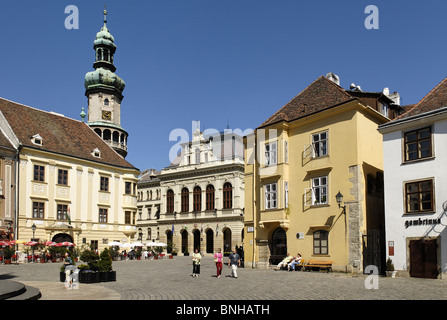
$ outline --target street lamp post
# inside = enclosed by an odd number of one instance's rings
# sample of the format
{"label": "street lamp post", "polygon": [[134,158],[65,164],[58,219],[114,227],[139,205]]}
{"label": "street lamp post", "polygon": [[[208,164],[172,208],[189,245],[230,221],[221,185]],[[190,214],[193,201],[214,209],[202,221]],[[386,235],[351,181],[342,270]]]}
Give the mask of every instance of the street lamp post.
{"label": "street lamp post", "polygon": [[343,213],[346,213],[346,205],[341,205],[343,201],[343,196],[340,191],[339,191],[336,196],[336,200],[338,204],[339,208],[343,208]]}
{"label": "street lamp post", "polygon": [[[31,228],[33,232],[32,242],[33,241],[34,241],[36,227],[34,223],[33,224]],[[34,263],[34,244],[32,247],[32,263]]]}

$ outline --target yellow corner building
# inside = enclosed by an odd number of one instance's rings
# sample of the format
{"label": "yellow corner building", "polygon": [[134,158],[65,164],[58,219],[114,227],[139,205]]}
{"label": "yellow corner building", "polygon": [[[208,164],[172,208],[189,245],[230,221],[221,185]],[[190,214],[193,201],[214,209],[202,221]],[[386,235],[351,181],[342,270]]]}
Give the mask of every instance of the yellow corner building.
{"label": "yellow corner building", "polygon": [[[289,252],[293,257],[300,253],[304,261],[315,260],[331,261],[333,271],[358,272],[368,265],[375,265],[381,270],[385,265],[384,229],[382,138],[376,127],[394,117],[401,111],[398,93],[389,94],[387,87],[381,92],[363,92],[358,86],[346,91],[340,86],[338,76],[331,73],[320,77],[257,128],[253,135],[245,137],[245,226],[244,255],[245,265],[260,268],[277,265]],[[336,195],[344,197],[337,202]]]}

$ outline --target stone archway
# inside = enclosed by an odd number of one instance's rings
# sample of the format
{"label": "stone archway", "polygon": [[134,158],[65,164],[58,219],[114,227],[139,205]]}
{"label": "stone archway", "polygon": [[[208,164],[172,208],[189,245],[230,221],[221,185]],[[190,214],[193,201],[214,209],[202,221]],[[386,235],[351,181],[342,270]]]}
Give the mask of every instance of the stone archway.
{"label": "stone archway", "polygon": [[201,252],[201,234],[200,230],[197,229],[193,231],[193,237],[194,243],[193,247],[194,253],[197,248],[198,252]]}
{"label": "stone archway", "polygon": [[212,229],[208,229],[206,232],[206,253],[213,253],[214,251],[214,233]]}
{"label": "stone archway", "polygon": [[73,240],[72,236],[68,235],[70,234],[62,233],[60,233],[53,236],[52,241],[56,243],[67,242],[75,243],[73,241]]}
{"label": "stone archway", "polygon": [[223,231],[223,249],[224,253],[231,253],[234,248],[232,246],[232,232],[230,228],[225,228]]}

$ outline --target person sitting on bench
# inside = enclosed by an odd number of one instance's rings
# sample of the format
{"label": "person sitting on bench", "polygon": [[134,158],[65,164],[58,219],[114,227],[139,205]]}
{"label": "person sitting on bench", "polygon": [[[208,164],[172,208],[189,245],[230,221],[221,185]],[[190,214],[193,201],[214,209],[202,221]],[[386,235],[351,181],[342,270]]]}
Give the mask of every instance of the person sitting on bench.
{"label": "person sitting on bench", "polygon": [[292,260],[293,258],[288,252],[287,255],[279,264],[278,263],[277,270],[281,270],[284,266],[284,269]]}
{"label": "person sitting on bench", "polygon": [[294,270],[295,270],[295,266],[300,264],[301,262],[301,254],[299,253],[297,253],[297,256],[292,259],[292,260],[288,265],[288,269],[289,271]]}

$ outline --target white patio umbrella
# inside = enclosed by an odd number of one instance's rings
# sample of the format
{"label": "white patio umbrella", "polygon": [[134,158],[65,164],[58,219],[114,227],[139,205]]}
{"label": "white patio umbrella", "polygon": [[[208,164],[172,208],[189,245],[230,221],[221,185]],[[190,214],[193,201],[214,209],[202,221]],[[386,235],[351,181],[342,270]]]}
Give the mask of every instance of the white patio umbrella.
{"label": "white patio umbrella", "polygon": [[127,248],[133,247],[132,246],[132,244],[128,243],[123,243],[125,244],[121,244],[120,247]]}
{"label": "white patio umbrella", "polygon": [[152,241],[151,241],[147,243],[146,242],[146,246],[155,246],[158,244]]}
{"label": "white patio umbrella", "polygon": [[157,243],[156,246],[165,247],[167,246],[167,244],[160,242],[161,243]]}
{"label": "white patio umbrella", "polygon": [[145,245],[143,243],[139,242],[135,242],[131,244],[132,246],[137,247],[142,247]]}
{"label": "white patio umbrella", "polygon": [[109,242],[108,245],[111,246],[120,246],[121,244],[122,243],[115,241],[111,241],[113,242]]}

